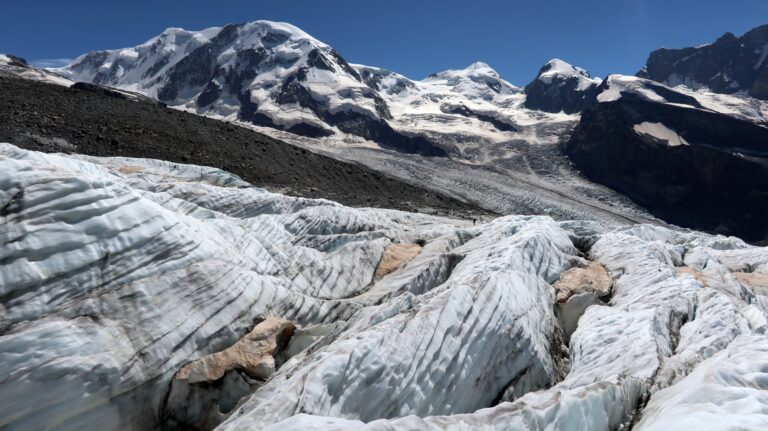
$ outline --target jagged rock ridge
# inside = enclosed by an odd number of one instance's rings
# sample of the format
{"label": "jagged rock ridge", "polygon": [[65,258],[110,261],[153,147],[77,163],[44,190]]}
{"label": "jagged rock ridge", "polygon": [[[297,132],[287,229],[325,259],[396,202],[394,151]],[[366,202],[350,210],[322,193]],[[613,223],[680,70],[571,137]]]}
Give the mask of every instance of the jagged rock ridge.
{"label": "jagged rock ridge", "polygon": [[679,49],[670,49],[662,48],[651,53],[645,66],[638,72],[637,76],[654,80],[674,86],[682,84],[694,89],[704,87],[714,92],[730,94],[740,92],[759,99],[768,100],[768,35],[768,25],[764,25],[751,30],[740,37],[727,33],[712,43],[697,47],[690,47]]}

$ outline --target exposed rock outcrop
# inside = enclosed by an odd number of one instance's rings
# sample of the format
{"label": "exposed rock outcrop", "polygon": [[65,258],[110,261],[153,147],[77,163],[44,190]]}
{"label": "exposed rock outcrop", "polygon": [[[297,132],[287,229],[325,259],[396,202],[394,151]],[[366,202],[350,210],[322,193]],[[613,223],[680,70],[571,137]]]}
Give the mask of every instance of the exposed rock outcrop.
{"label": "exposed rock outcrop", "polygon": [[677,267],[676,270],[678,276],[689,276],[693,278],[704,286],[708,286],[707,282],[702,273],[695,269],[687,266]]}
{"label": "exposed rock outcrop", "polygon": [[592,293],[599,298],[604,298],[610,294],[613,281],[603,266],[595,262],[589,262],[585,268],[577,267],[572,268],[562,274],[560,278],[553,286],[557,293],[556,299],[559,304],[567,302],[572,296],[587,293]]}
{"label": "exposed rock outcrop", "polygon": [[585,268],[575,267],[563,273],[560,278],[553,286],[556,291],[556,301],[558,309],[558,317],[563,327],[564,335],[567,343],[572,333],[576,330],[580,318],[589,306],[602,304],[606,302],[611,292],[613,281],[603,266],[595,262],[589,262]]}
{"label": "exposed rock outcrop", "polygon": [[645,66],[636,75],[674,86],[682,84],[694,89],[705,87],[714,92],[728,94],[742,92],[759,99],[768,99],[768,24],[750,30],[739,38],[728,32],[713,43],[700,46],[677,49],[662,48],[651,53]]}
{"label": "exposed rock outcrop", "polygon": [[295,329],[294,325],[289,321],[282,318],[270,317],[255,326],[253,330],[232,346],[220,352],[215,353],[196,360],[184,366],[175,376],[176,380],[185,381],[189,383],[211,382],[221,379],[229,370],[243,370],[250,378],[265,380],[273,374],[276,368],[274,358],[290,340]]}
{"label": "exposed rock outcrop", "polygon": [[414,258],[421,251],[422,247],[417,244],[391,244],[385,248],[384,252],[374,275],[374,280],[379,280],[390,273],[394,271]]}
{"label": "exposed rock outcrop", "polygon": [[768,226],[761,217],[768,209],[768,200],[762,198],[768,191],[768,128],[743,120],[704,109],[691,97],[638,78],[610,77],[602,84],[597,103],[585,110],[565,149],[566,154],[587,177],[622,192],[659,217],[678,225],[736,235],[751,241],[759,241],[768,237]]}
{"label": "exposed rock outcrop", "polygon": [[284,353],[295,331],[294,325],[284,318],[269,317],[257,325],[245,336],[233,345],[220,352],[214,353],[198,359],[186,365],[175,375],[168,393],[163,403],[163,420],[170,428],[183,428],[201,430],[210,430],[225,419],[228,415],[240,402],[242,398],[252,393],[274,373],[277,367],[276,361],[278,357],[285,358]]}

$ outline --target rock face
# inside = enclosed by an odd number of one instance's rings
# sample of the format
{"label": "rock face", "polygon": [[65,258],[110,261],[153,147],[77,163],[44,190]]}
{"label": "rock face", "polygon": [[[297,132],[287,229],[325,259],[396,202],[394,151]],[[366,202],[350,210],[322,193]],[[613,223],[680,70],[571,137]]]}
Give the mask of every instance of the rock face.
{"label": "rock face", "polygon": [[[708,423],[708,415],[687,401],[692,390],[703,394],[712,376],[730,372],[735,378],[717,383],[743,397],[738,406],[712,398],[711,405],[726,425],[732,419],[750,429],[768,425],[756,365],[768,360],[762,344],[767,324],[765,290],[754,287],[768,272],[768,250],[746,245],[741,240],[643,225],[617,227],[582,221],[558,223],[547,217],[509,216],[478,224],[388,210],[347,208],[329,201],[292,198],[259,190],[222,170],[150,160],[53,155],[30,152],[6,144],[0,145],[0,299],[0,427],[11,429],[91,429],[148,430],[167,427],[218,429],[337,429],[616,429],[631,423],[660,427],[685,419],[690,423]],[[556,312],[556,282],[572,291],[604,291],[608,276],[612,283],[610,301],[585,308],[567,345]],[[678,271],[683,266],[699,272],[708,285]],[[395,263],[377,277],[382,261]],[[657,406],[679,406],[672,414]]]}
{"label": "rock face", "polygon": [[553,59],[542,67],[537,77],[525,87],[526,98],[524,107],[550,112],[563,112],[571,114],[581,112],[585,107],[593,102],[600,80],[592,78],[586,70],[571,65],[559,59]]}
{"label": "rock face", "polygon": [[768,227],[762,216],[768,208],[768,200],[760,198],[768,193],[768,129],[752,122],[714,112],[702,106],[696,98],[644,80],[616,76],[608,78],[601,86],[596,105],[586,110],[565,149],[567,155],[587,177],[624,193],[659,217],[679,225],[737,235],[752,241],[760,241],[768,237]]}
{"label": "rock face", "polygon": [[589,262],[587,266],[583,268],[576,267],[569,270],[562,274],[560,278],[553,286],[558,294],[556,298],[558,303],[566,303],[571,296],[587,293],[593,293],[598,297],[605,297],[610,294],[613,281],[606,271],[604,267],[594,262]]}
{"label": "rock face", "polygon": [[768,99],[768,24],[756,28],[739,37],[728,32],[711,44],[702,46],[677,49],[660,49],[651,53],[644,68],[636,75],[673,86],[682,84],[694,89],[705,87],[714,92],[727,94],[742,92],[759,99]]}

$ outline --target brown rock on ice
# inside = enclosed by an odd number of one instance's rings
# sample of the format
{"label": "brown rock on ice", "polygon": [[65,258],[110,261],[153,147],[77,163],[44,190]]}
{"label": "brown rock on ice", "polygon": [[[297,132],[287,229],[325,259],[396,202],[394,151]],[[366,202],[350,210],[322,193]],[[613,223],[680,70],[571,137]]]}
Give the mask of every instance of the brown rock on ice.
{"label": "brown rock on ice", "polygon": [[385,248],[383,255],[374,275],[374,280],[379,280],[388,274],[395,271],[397,269],[414,258],[421,251],[422,247],[417,244],[391,244]]}
{"label": "brown rock on ice", "polygon": [[267,379],[275,370],[275,362],[273,356],[280,346],[284,345],[292,336],[296,326],[286,319],[278,317],[270,317],[255,326],[253,330],[232,346],[222,351],[206,356],[188,364],[179,371],[175,378],[179,380],[186,380],[190,383],[220,380],[226,372],[235,369],[241,369],[250,377],[258,379]]}

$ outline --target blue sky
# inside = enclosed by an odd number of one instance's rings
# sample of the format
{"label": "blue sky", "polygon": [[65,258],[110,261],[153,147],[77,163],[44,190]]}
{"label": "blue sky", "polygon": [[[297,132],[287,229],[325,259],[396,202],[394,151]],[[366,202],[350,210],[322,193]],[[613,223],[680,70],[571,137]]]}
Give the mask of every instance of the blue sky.
{"label": "blue sky", "polygon": [[503,1],[478,0],[464,1],[342,0],[202,1],[126,0],[121,2],[82,0],[36,2],[13,0],[3,4],[3,22],[0,26],[0,52],[18,55],[32,61],[48,60],[50,65],[92,50],[127,47],[139,44],[172,26],[194,30],[231,23],[265,19],[290,22],[337,49],[348,61],[384,67],[417,79],[441,70],[464,67],[477,60],[488,63],[514,84],[525,85],[548,59],[557,57],[587,69],[594,75],[603,76],[609,73],[633,74],[645,61],[649,52],[658,47],[681,47],[709,42],[728,31],[739,35],[758,25],[768,24],[768,0],[723,0]]}

